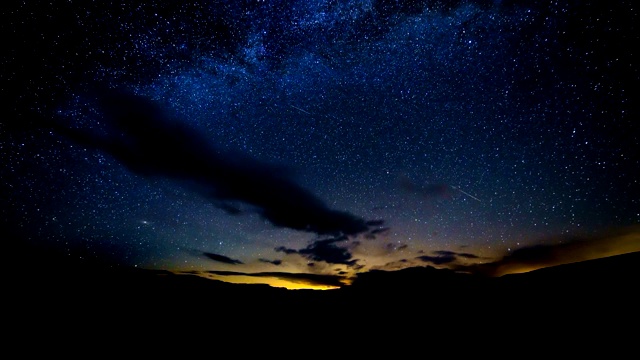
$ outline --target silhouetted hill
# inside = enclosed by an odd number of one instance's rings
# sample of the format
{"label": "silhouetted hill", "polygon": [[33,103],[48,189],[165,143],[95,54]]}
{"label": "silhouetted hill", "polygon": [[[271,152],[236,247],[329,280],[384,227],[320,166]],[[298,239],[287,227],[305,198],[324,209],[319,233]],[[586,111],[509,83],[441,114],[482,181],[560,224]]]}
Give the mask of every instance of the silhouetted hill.
{"label": "silhouetted hill", "polygon": [[640,251],[626,254],[543,268],[525,273],[507,275],[497,278],[492,278],[462,273],[458,273],[448,269],[439,269],[429,266],[408,268],[396,271],[388,271],[374,270],[360,274],[349,289],[351,291],[365,291],[382,292],[397,291],[410,293],[428,287],[436,287],[443,290],[454,291],[482,290],[499,291],[525,291],[534,292],[559,291],[571,296],[570,291],[588,291],[595,289],[624,292],[633,288],[633,284],[638,280],[640,273]]}
{"label": "silhouetted hill", "polygon": [[588,285],[609,286],[613,285],[617,286],[631,285],[626,282],[632,281],[640,275],[640,252],[629,253],[579,262],[564,264],[532,271],[527,273],[506,275],[501,278],[516,282],[539,282],[543,281],[560,282],[572,281],[578,284]]}
{"label": "silhouetted hill", "polygon": [[272,324],[309,319],[320,322],[379,323],[389,324],[428,323],[452,331],[462,324],[498,324],[508,327],[526,323],[530,326],[546,326],[552,324],[559,329],[592,328],[595,323],[599,326],[616,326],[635,317],[640,299],[636,293],[639,272],[640,252],[546,268],[527,273],[491,278],[428,267],[418,267],[395,271],[372,271],[360,274],[353,285],[330,291],[288,290],[261,285],[240,285],[205,279],[194,275],[177,275],[173,273],[115,266],[88,261],[64,260],[47,253],[29,266],[9,268],[3,275],[5,305],[13,313],[21,314],[18,326],[73,324],[81,329],[104,325],[130,327],[132,323],[153,329],[161,323],[224,323],[231,327],[252,324]]}

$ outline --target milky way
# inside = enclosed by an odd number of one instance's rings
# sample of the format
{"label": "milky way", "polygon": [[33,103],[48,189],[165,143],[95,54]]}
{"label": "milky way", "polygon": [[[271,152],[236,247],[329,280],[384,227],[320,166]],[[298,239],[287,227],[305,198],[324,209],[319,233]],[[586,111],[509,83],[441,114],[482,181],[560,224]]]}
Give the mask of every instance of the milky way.
{"label": "milky way", "polygon": [[53,2],[4,6],[2,25],[8,41],[3,55],[2,92],[5,110],[0,131],[2,223],[8,238],[51,246],[72,257],[97,258],[110,263],[209,274],[231,272],[243,274],[298,273],[345,276],[375,268],[391,269],[427,265],[466,267],[507,258],[512,252],[542,245],[552,246],[626,230],[640,222],[636,112],[631,90],[638,86],[637,56],[628,45],[638,40],[634,25],[638,10],[628,1],[594,5],[579,2],[535,4],[515,1],[277,1],[146,2],[139,4]]}

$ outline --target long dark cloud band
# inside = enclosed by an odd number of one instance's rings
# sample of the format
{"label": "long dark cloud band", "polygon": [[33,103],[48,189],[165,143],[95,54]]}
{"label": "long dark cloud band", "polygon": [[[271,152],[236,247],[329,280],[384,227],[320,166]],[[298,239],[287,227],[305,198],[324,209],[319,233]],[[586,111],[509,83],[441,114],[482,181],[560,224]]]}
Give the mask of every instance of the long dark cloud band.
{"label": "long dark cloud band", "polygon": [[147,176],[161,176],[192,181],[217,205],[225,209],[234,208],[234,213],[240,211],[227,204],[233,200],[252,205],[262,217],[277,226],[324,235],[355,235],[367,232],[372,223],[350,213],[329,208],[321,199],[295,182],[287,172],[276,166],[264,163],[240,154],[223,153],[212,144],[201,133],[172,117],[161,107],[147,98],[126,93],[109,91],[101,95],[100,100],[108,127],[105,131],[98,133],[57,125],[58,130],[81,144],[95,147],[110,154],[133,172]]}

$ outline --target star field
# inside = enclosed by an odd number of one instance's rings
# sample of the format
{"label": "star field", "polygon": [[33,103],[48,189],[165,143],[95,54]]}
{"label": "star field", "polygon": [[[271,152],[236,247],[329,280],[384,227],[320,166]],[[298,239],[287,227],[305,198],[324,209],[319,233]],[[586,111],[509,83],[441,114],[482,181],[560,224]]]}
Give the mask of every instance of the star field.
{"label": "star field", "polygon": [[69,256],[94,259],[120,265],[191,272],[228,281],[225,271],[234,272],[239,282],[267,281],[250,274],[279,273],[300,284],[293,274],[334,275],[345,282],[358,272],[429,265],[462,269],[502,260],[517,250],[543,246],[553,247],[590,239],[599,244],[613,234],[617,242],[595,256],[638,250],[639,199],[636,110],[632,93],[639,80],[635,53],[637,9],[629,0],[611,4],[499,1],[219,1],[199,2],[53,2],[4,4],[2,28],[9,40],[3,57],[2,94],[6,101],[0,135],[2,214],[6,237],[50,247]]}

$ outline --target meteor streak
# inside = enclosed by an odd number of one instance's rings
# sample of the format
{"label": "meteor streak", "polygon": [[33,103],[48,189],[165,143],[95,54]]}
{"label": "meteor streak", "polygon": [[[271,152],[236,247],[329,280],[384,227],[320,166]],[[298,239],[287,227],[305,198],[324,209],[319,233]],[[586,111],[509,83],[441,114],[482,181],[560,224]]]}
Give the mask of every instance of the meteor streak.
{"label": "meteor streak", "polygon": [[309,112],[305,110],[300,108],[293,105],[289,105],[293,108],[309,115],[314,115]]}
{"label": "meteor streak", "polygon": [[482,201],[478,198],[460,189],[459,187],[451,186],[452,188],[457,190],[466,195],[479,202],[481,202]]}

